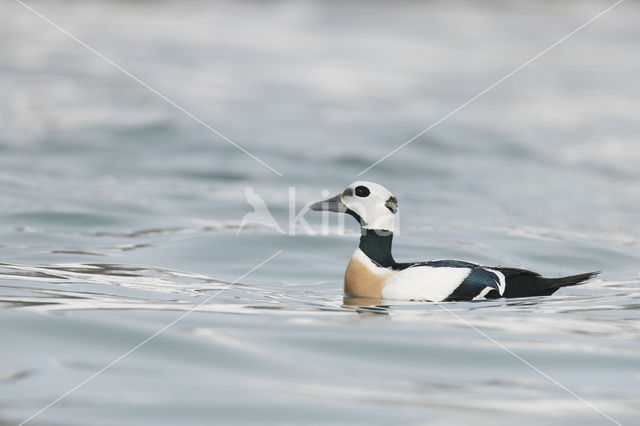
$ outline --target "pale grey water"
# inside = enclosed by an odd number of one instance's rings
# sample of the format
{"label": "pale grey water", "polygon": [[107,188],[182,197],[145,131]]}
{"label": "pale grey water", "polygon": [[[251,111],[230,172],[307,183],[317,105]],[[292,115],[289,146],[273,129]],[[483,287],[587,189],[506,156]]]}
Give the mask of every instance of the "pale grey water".
{"label": "pale grey water", "polygon": [[[251,211],[243,192],[248,185],[264,199],[281,227],[288,229],[289,187],[295,187],[295,209],[349,184],[366,167],[598,13],[613,2],[438,2],[32,2],[39,11],[284,174],[277,176],[15,2],[4,1],[0,13],[0,412],[0,424],[16,425],[208,297],[224,290],[199,309],[28,423],[43,425],[320,423],[495,424],[612,424],[609,420],[468,326],[466,321],[623,425],[640,423],[640,156],[639,3],[625,2],[363,176],[389,187],[399,197],[401,210],[395,254],[401,260],[448,258],[529,268],[551,276],[603,269],[601,277],[584,286],[561,290],[554,297],[446,304],[459,318],[430,303],[393,303],[361,309],[343,304],[341,276],[358,237],[355,222],[342,235],[332,221],[331,235],[282,234],[265,226],[246,227],[236,236],[242,217]],[[234,285],[228,285],[280,250],[281,254]],[[304,215],[315,231],[322,229],[320,216]]]}

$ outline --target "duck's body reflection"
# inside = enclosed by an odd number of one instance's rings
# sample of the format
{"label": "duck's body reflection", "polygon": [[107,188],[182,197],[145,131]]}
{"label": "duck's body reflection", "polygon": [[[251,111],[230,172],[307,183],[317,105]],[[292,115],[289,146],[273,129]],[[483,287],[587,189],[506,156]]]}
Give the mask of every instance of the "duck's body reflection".
{"label": "duck's body reflection", "polygon": [[388,316],[390,307],[389,305],[382,304],[382,298],[367,298],[354,296],[344,295],[343,300],[343,306],[345,307],[354,308],[357,313],[361,315],[383,315]]}

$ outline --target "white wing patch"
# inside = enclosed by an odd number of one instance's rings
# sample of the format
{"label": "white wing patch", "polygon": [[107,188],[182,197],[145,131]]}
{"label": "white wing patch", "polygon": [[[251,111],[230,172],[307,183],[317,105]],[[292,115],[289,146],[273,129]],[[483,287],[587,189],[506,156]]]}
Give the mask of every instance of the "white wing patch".
{"label": "white wing patch", "polygon": [[468,268],[438,267],[425,266],[416,266],[395,272],[394,276],[382,290],[382,297],[385,299],[398,300],[417,300],[442,301],[448,297],[465,279],[472,270]]}
{"label": "white wing patch", "polygon": [[485,300],[485,297],[488,292],[495,289],[492,287],[485,287],[477,296],[472,299],[473,300]]}
{"label": "white wing patch", "polygon": [[499,287],[498,291],[501,297],[503,295],[506,288],[506,282],[505,275],[502,273],[498,271],[488,268],[483,268],[486,270],[493,273],[494,274],[498,277],[498,282],[499,280],[498,287]]}

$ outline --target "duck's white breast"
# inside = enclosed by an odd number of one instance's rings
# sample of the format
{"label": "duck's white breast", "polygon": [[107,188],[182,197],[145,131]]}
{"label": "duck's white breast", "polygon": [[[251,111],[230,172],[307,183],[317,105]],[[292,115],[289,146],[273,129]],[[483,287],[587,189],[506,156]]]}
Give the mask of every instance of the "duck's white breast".
{"label": "duck's white breast", "polygon": [[400,271],[396,271],[394,275],[384,287],[381,292],[384,299],[401,300],[416,300],[443,301],[464,281],[471,271],[471,268],[438,267],[423,266],[415,266]]}

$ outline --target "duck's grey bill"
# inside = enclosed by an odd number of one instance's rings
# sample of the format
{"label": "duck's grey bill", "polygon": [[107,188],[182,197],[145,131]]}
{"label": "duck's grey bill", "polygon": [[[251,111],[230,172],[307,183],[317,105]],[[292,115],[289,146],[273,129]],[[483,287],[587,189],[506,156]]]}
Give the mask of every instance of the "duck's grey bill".
{"label": "duck's grey bill", "polygon": [[315,211],[324,211],[339,212],[343,213],[347,211],[346,207],[343,203],[341,199],[341,193],[335,196],[326,200],[320,201],[310,205],[309,208]]}

